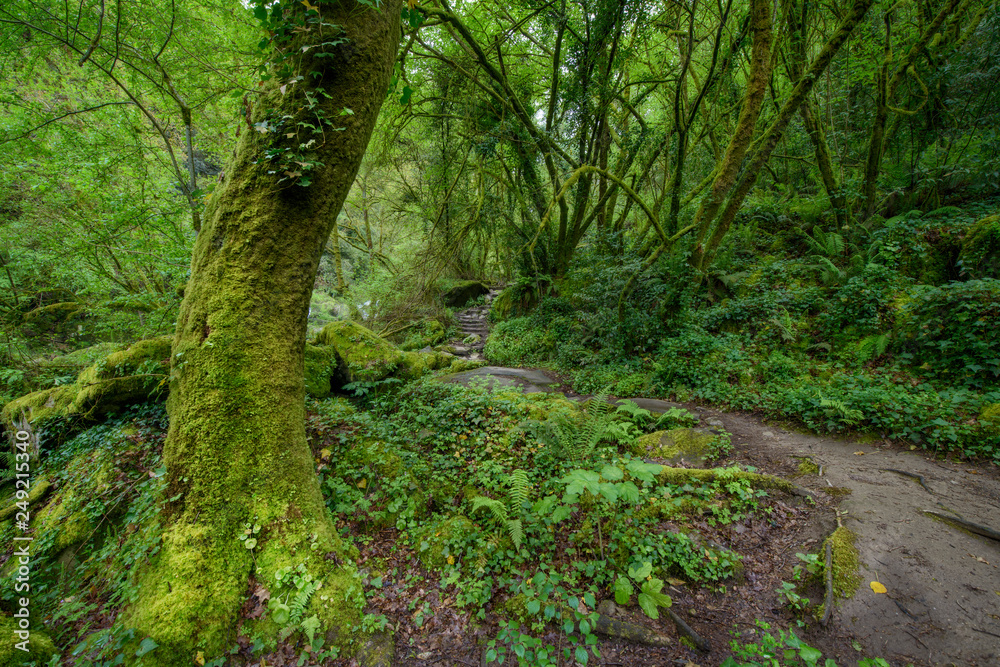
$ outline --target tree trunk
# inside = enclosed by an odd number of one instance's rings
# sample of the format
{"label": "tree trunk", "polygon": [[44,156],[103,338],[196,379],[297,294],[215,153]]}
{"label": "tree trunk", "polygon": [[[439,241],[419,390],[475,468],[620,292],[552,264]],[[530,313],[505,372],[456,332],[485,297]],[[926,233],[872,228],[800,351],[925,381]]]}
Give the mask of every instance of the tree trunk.
{"label": "tree trunk", "polygon": [[[320,3],[324,25],[299,34],[287,48],[303,80],[294,85],[272,77],[258,102],[226,175],[209,204],[196,246],[173,345],[168,410],[171,422],[164,452],[169,503],[164,512],[161,549],[139,576],[139,595],[121,618],[125,626],[137,629],[136,639],[149,636],[161,647],[151,654],[158,664],[190,665],[199,650],[208,658],[233,646],[240,610],[256,581],[278,597],[277,569],[302,563],[322,586],[322,595],[313,595],[303,618],[314,616],[343,646],[360,615],[362,589],[351,551],[337,536],[322,498],[304,428],[304,347],[309,301],[321,253],[361,162],[387,88],[398,43],[401,0],[392,0],[376,11],[350,0],[334,3]],[[307,157],[315,165],[310,186],[281,182],[264,151],[296,146],[316,137]],[[338,130],[289,139],[299,121],[316,123],[316,107],[308,111],[307,93],[321,100],[319,108]],[[261,525],[253,550],[240,540],[246,523]],[[259,628],[244,623],[242,633],[277,631],[274,623],[258,621]],[[283,118],[292,117],[279,131],[259,131]],[[329,24],[342,26],[341,42]]]}

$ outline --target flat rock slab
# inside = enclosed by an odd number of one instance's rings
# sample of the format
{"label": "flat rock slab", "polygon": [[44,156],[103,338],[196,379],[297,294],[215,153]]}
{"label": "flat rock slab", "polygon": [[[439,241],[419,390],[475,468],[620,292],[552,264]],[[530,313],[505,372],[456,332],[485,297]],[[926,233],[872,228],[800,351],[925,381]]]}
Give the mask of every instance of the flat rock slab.
{"label": "flat rock slab", "polygon": [[551,386],[559,383],[542,372],[526,369],[486,366],[480,368],[444,376],[439,379],[443,382],[460,384],[467,386],[478,378],[486,378],[487,387],[522,387],[526,393],[554,391]]}
{"label": "flat rock slab", "polygon": [[[671,409],[684,409],[684,406],[678,403],[656,399],[644,398],[635,397],[626,399],[636,404],[639,407],[648,411],[654,414],[660,414],[665,413]],[[621,402],[619,400],[616,404]]]}

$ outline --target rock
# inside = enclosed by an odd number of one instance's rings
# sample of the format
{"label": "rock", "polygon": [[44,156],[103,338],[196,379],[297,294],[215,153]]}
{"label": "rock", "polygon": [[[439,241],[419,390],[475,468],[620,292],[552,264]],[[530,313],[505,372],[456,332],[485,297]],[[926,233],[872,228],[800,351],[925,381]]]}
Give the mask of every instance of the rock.
{"label": "rock", "polygon": [[706,428],[682,428],[665,431],[659,431],[640,437],[633,442],[631,448],[634,455],[641,456],[651,456],[658,459],[666,459],[668,465],[684,462],[697,467],[702,467],[715,456],[711,445],[716,440],[716,435]]}
{"label": "rock", "polygon": [[619,611],[615,602],[609,599],[605,599],[600,601],[597,606],[597,610],[599,613],[612,618],[617,617]]}
{"label": "rock", "polygon": [[463,345],[470,346],[478,345],[482,341],[482,337],[477,334],[471,334],[463,339],[462,342]]}
{"label": "rock", "polygon": [[510,368],[491,366],[485,366],[473,370],[441,377],[441,381],[461,384],[467,386],[477,378],[486,378],[488,387],[504,386],[519,386],[524,388],[525,393],[549,391],[551,386],[558,383],[541,372],[524,369]]}
{"label": "rock", "polygon": [[20,426],[37,425],[51,419],[67,419],[75,417],[95,418],[130,405],[165,396],[165,384],[160,381],[167,377],[171,353],[172,335],[137,341],[126,349],[110,353],[99,362],[84,369],[77,378],[75,383],[32,393],[9,402],[0,412],[0,422],[11,427],[16,420]]}
{"label": "rock", "polygon": [[480,281],[463,281],[442,293],[441,297],[444,305],[453,308],[463,308],[471,301],[489,292],[489,287]]}
{"label": "rock", "polygon": [[708,426],[719,429],[724,428],[724,423],[720,419],[716,418],[708,418],[704,421]]}

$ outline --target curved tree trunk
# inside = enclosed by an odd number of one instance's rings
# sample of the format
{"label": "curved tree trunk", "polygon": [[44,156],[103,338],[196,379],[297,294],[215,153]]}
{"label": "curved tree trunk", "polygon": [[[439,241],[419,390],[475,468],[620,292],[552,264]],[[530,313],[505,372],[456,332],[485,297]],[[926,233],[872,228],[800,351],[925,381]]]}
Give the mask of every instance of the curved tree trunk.
{"label": "curved tree trunk", "polygon": [[[322,497],[304,431],[304,345],[309,301],[321,253],[358,169],[385,95],[400,35],[400,0],[393,0],[375,11],[351,0],[319,4],[325,25],[298,36],[288,49],[302,79],[295,84],[272,78],[248,120],[234,158],[208,207],[196,245],[174,342],[168,406],[170,429],[164,450],[170,503],[165,513],[161,549],[140,577],[140,595],[126,611],[121,622],[161,645],[152,655],[160,664],[191,664],[199,650],[209,659],[234,645],[236,622],[254,580],[279,596],[275,571],[302,563],[322,585],[322,595],[314,594],[303,618],[316,616],[324,632],[337,634],[342,645],[359,617],[362,587],[348,548],[338,539]],[[279,182],[265,150],[297,146],[317,138],[304,157],[315,165],[310,186]],[[318,96],[322,113],[334,123],[322,133],[290,137],[301,121],[316,124],[316,106],[309,110],[307,95]],[[253,550],[240,540],[246,523],[261,525]],[[263,132],[265,122],[276,124],[284,117],[287,123],[278,130]],[[342,26],[341,40],[329,23]]]}

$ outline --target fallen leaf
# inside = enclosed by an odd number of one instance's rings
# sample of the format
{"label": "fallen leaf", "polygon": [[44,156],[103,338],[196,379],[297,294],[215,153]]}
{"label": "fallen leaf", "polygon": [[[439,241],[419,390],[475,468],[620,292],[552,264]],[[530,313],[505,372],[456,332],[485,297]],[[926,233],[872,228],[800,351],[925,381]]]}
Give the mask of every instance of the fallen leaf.
{"label": "fallen leaf", "polygon": [[194,660],[195,663],[200,666],[205,666],[205,660],[204,655],[202,651],[198,651]]}
{"label": "fallen leaf", "polygon": [[853,453],[858,456],[862,456],[866,453],[863,451],[857,451]]}
{"label": "fallen leaf", "polygon": [[325,448],[320,451],[321,456],[324,460],[329,458],[331,454],[331,450],[329,448]]}
{"label": "fallen leaf", "polygon": [[366,479],[362,479],[361,481],[357,483],[357,487],[360,489],[365,489],[367,485],[367,481]]}
{"label": "fallen leaf", "polygon": [[447,558],[447,562],[449,565],[453,565],[455,561],[454,556],[450,555]]}
{"label": "fallen leaf", "polygon": [[870,582],[870,586],[873,591],[878,594],[883,594],[887,593],[887,589],[884,585],[876,581],[872,581],[874,582]]}

